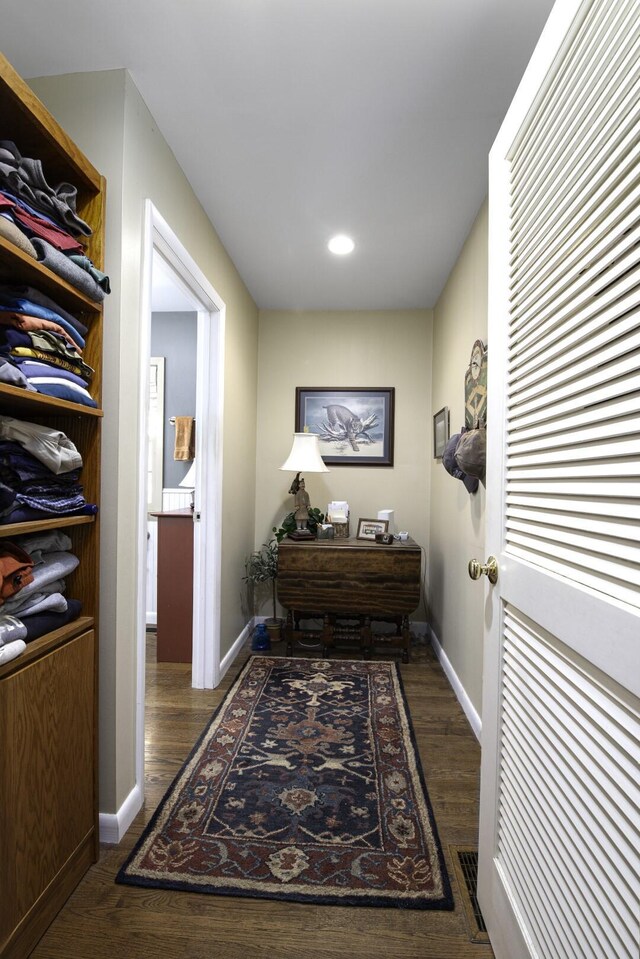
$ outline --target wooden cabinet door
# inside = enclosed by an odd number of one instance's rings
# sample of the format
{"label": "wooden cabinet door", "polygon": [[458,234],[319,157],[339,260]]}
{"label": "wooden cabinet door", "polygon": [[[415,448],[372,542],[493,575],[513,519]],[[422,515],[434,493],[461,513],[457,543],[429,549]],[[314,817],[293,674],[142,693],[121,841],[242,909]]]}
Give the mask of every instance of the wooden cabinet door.
{"label": "wooden cabinet door", "polygon": [[51,919],[93,859],[96,832],[94,815],[95,697],[95,650],[94,631],[88,631],[0,681],[0,727],[3,743],[0,753],[0,802],[3,824],[0,834],[0,888],[3,892],[0,913],[0,955],[26,955],[46,926],[32,920],[36,912]]}

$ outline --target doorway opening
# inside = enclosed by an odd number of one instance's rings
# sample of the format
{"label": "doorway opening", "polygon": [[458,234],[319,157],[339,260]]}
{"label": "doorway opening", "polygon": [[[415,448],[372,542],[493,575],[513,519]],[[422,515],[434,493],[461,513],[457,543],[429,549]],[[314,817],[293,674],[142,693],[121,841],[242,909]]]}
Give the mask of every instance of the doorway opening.
{"label": "doorway opening", "polygon": [[[150,200],[145,207],[145,222],[141,316],[141,393],[139,398],[140,436],[148,437],[153,416],[149,400],[152,316],[161,296],[176,296],[176,302],[194,317],[196,327],[195,386],[195,457],[193,461],[193,500],[192,687],[213,689],[220,680],[220,602],[223,376],[225,304]],[[138,787],[142,793],[144,785],[144,713],[147,616],[147,537],[149,481],[149,451],[147,443],[141,443],[139,454],[138,550],[137,671],[136,765]]]}

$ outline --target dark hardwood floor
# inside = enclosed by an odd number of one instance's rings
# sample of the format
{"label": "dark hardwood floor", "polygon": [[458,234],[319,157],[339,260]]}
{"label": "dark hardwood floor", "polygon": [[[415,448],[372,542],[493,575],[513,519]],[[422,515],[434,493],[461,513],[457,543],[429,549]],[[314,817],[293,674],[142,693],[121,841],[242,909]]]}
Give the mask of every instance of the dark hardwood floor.
{"label": "dark hardwood floor", "polygon": [[[430,647],[421,644],[412,649],[412,663],[400,666],[424,770],[457,906],[450,912],[320,906],[138,888],[114,884],[114,877],[209,718],[249,654],[247,648],[214,691],[192,690],[189,665],[155,663],[155,637],[150,633],[147,648],[146,745],[146,795],[144,807],[120,845],[102,847],[99,861],[88,873],[32,953],[33,959],[156,959],[263,959],[493,959],[491,946],[471,942],[459,887],[452,866],[450,845],[471,846],[477,844],[480,748]],[[272,654],[284,655],[284,643],[277,643]],[[298,648],[294,655],[319,655]]]}

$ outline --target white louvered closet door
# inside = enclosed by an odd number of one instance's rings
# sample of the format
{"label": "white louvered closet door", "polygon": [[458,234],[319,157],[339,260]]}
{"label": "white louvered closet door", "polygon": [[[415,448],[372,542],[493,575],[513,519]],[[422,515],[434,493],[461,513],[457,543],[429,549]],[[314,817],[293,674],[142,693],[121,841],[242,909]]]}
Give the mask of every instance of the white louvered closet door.
{"label": "white louvered closet door", "polygon": [[639,959],[640,943],[640,0],[559,0],[491,153],[489,204],[489,440],[487,482],[487,551],[498,558],[499,579],[487,589],[483,707],[479,898],[497,959]]}

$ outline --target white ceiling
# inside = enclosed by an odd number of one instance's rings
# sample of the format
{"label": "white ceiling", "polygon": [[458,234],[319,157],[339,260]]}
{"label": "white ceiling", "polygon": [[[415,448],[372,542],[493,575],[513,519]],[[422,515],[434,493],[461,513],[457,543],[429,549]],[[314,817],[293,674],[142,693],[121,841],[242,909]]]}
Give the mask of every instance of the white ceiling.
{"label": "white ceiling", "polygon": [[[23,77],[127,68],[259,307],[277,309],[403,309],[431,307],[435,302],[486,193],[487,154],[550,10],[551,0],[82,0],[12,2],[2,17],[2,51]],[[336,232],[350,233],[357,245],[351,257],[336,258],[326,251],[326,242]]]}

